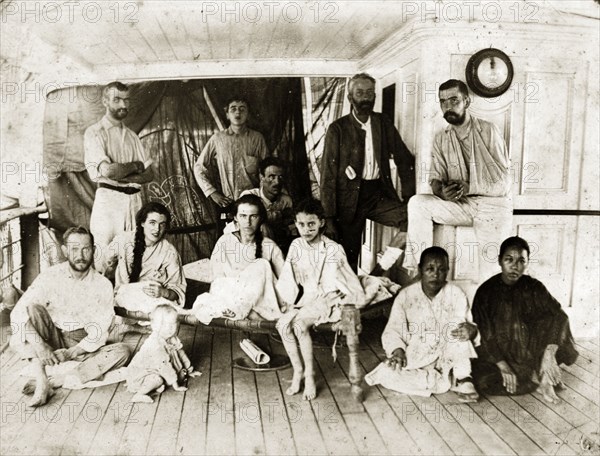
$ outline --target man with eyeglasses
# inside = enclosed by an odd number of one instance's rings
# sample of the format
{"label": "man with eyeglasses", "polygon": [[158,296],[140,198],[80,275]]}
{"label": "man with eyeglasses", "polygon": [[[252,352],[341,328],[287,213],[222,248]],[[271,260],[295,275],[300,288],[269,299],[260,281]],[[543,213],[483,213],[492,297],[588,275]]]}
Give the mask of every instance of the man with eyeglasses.
{"label": "man with eyeglasses", "polygon": [[[351,77],[348,86],[348,98],[351,104],[351,113],[338,119],[330,125],[327,131],[321,165],[321,202],[325,211],[327,236],[338,240],[344,248],[350,265],[356,271],[361,247],[362,234],[366,219],[388,226],[398,227],[404,233],[407,225],[406,202],[415,192],[414,157],[402,140],[392,121],[381,114],[373,112],[375,100],[375,79],[365,72]],[[393,156],[401,183],[402,201],[391,180],[390,160]]]}
{"label": "man with eyeglasses", "polygon": [[[433,143],[432,166],[427,175],[434,195],[422,194],[414,196],[408,203],[408,213],[409,221],[406,252],[403,266],[412,275],[416,275],[418,259],[422,251],[433,244],[433,223],[458,226],[473,226],[477,240],[479,271],[478,283],[482,282],[495,272],[499,243],[511,234],[512,226],[512,210],[510,170],[510,161],[507,147],[499,130],[494,124],[471,115],[468,111],[471,101],[466,84],[459,80],[451,79],[440,85],[439,92],[440,104],[444,118],[449,124],[446,129],[437,133]],[[467,245],[462,252],[469,252]]]}

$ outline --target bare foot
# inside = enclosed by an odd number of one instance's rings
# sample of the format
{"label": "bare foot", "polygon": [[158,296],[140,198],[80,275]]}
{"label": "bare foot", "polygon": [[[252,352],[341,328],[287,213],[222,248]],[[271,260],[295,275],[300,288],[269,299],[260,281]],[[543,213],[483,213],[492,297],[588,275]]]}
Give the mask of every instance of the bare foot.
{"label": "bare foot", "polygon": [[305,378],[305,386],[303,394],[303,399],[306,400],[310,400],[308,401],[315,399],[317,395],[316,392],[316,386],[314,378],[314,375],[307,375]]}
{"label": "bare foot", "polygon": [[25,384],[22,389],[22,394],[27,395],[32,395],[35,391],[36,386],[36,382],[35,379],[29,379]]}
{"label": "bare foot", "polygon": [[561,401],[556,394],[553,386],[542,378],[542,380],[538,386],[537,391],[542,395],[544,400],[549,403],[553,404],[557,404]]}
{"label": "bare foot", "polygon": [[153,403],[153,399],[149,396],[144,394],[136,394],[131,398],[130,402],[137,403]]}
{"label": "bare foot", "polygon": [[164,384],[162,385],[155,390],[157,394],[158,392],[159,394],[164,392],[165,390],[165,386]]}
{"label": "bare foot", "polygon": [[286,391],[286,394],[291,396],[296,394],[300,391],[302,384],[303,374],[302,370],[298,372],[294,372],[291,385],[290,386]]}
{"label": "bare foot", "polygon": [[36,382],[35,390],[31,399],[28,403],[28,407],[36,407],[41,406],[47,403],[50,398],[54,395],[54,391],[52,387],[48,381],[42,382]]}
{"label": "bare foot", "polygon": [[[36,380],[34,379],[29,379],[25,384],[22,389],[22,394],[29,395],[30,395],[34,394],[36,387]],[[50,387],[54,389],[56,388],[60,388],[62,385],[53,378],[51,376],[48,380]]]}

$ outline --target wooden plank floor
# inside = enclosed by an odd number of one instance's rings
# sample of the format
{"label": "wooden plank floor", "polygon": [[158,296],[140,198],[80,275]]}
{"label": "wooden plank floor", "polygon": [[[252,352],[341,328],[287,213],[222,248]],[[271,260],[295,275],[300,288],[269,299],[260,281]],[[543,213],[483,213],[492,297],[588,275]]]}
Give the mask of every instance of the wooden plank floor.
{"label": "wooden plank floor", "polygon": [[[377,387],[367,388],[365,403],[356,404],[349,394],[346,350],[338,348],[338,361],[333,363],[330,348],[315,348],[318,398],[310,403],[285,393],[292,376],[291,369],[274,372],[255,373],[232,368],[232,360],[243,355],[238,342],[248,335],[235,331],[182,326],[179,335],[195,367],[202,372],[202,377],[190,379],[188,392],[176,392],[169,388],[151,404],[130,404],[130,395],[122,384],[81,391],[60,390],[45,407],[29,410],[20,391],[25,379],[17,375],[25,364],[10,348],[0,355],[0,403],[1,411],[0,454],[39,455],[79,455],[280,454],[423,454],[591,455],[600,453],[599,422],[600,347],[597,340],[577,340],[581,358],[562,372],[567,387],[558,393],[563,402],[551,407],[536,393],[518,397],[484,397],[476,404],[459,404],[452,393],[425,398],[407,396]],[[379,337],[384,325],[380,320],[365,323],[359,356],[362,373],[372,370],[384,356]],[[273,353],[284,353],[282,345],[265,335],[251,335],[256,344]],[[143,336],[128,333],[124,339],[133,349],[143,342]]]}

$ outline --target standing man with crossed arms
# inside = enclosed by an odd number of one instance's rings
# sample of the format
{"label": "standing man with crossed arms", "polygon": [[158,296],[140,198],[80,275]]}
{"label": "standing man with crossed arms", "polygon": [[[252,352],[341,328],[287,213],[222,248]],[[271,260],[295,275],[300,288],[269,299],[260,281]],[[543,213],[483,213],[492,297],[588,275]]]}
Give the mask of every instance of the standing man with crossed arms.
{"label": "standing man with crossed arms", "polygon": [[96,239],[98,252],[94,261],[96,270],[103,273],[105,251],[114,237],[122,232],[135,229],[135,215],[142,205],[140,192],[142,184],[152,181],[154,177],[149,159],[137,134],[123,124],[122,120],[127,116],[130,103],[128,87],[120,82],[113,82],[104,87],[102,100],[107,112],[101,120],[87,129],[84,135],[84,146],[86,167],[91,179],[98,184],[90,220],[90,230]]}

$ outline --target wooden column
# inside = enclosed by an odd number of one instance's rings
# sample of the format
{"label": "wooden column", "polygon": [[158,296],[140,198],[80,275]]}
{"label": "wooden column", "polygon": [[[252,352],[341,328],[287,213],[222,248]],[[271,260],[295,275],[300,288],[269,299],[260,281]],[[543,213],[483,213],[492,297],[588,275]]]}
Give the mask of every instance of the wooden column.
{"label": "wooden column", "polygon": [[24,215],[20,220],[22,263],[23,265],[21,283],[22,289],[26,290],[39,274],[40,268],[39,245],[39,228],[38,213]]}

